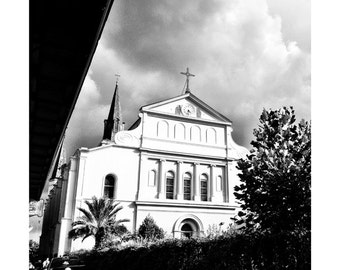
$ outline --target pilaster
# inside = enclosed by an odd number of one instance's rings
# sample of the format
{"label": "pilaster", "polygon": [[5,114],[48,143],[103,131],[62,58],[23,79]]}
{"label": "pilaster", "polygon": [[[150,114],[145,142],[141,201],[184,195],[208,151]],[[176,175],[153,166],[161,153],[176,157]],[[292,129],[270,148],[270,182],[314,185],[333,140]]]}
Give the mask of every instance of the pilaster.
{"label": "pilaster", "polygon": [[166,160],[164,159],[160,159],[159,162],[159,168],[158,190],[158,198],[161,199],[165,199],[164,185],[165,180],[164,179],[164,164]]}
{"label": "pilaster", "polygon": [[224,168],[223,185],[223,201],[227,203],[229,203],[229,187],[228,170],[228,164],[226,164]]}
{"label": "pilaster", "polygon": [[179,200],[183,200],[183,186],[182,171],[181,173],[182,167],[181,169],[183,162],[181,161],[177,161],[177,175],[176,179],[177,197],[174,198],[177,198]]}
{"label": "pilaster", "polygon": [[70,167],[68,175],[66,195],[65,209],[64,214],[61,220],[60,236],[60,240],[58,250],[58,255],[62,255],[67,252],[71,251],[71,241],[68,237],[68,233],[72,228],[72,223],[73,213],[75,205],[75,197],[78,173],[78,161],[77,157],[73,156],[70,159]]}
{"label": "pilaster", "polygon": [[148,171],[146,167],[147,156],[141,155],[140,160],[140,168],[138,186],[138,190],[136,195],[136,199],[138,200],[145,199],[147,196],[146,192],[148,184]]}
{"label": "pilaster", "polygon": [[215,169],[216,165],[212,164],[210,166],[210,201],[212,202],[216,202],[217,200],[217,199],[215,195],[216,191],[216,181],[214,171],[214,167]]}
{"label": "pilaster", "polygon": [[199,180],[198,167],[200,164],[195,162],[194,165],[194,182],[193,180],[194,184],[194,201],[200,201],[200,194],[199,189],[200,185]]}

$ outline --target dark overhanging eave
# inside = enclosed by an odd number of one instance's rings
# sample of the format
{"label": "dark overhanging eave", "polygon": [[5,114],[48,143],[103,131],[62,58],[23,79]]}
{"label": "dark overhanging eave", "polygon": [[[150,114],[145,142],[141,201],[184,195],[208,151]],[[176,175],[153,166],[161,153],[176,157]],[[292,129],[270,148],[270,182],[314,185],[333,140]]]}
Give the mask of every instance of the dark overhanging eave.
{"label": "dark overhanging eave", "polygon": [[30,164],[29,173],[30,198],[38,200],[42,191],[54,158],[58,150],[81,89],[110,10],[114,0],[103,0],[89,1],[71,0],[51,1],[38,0],[30,2],[30,113],[30,120],[29,145],[30,149],[29,160]]}

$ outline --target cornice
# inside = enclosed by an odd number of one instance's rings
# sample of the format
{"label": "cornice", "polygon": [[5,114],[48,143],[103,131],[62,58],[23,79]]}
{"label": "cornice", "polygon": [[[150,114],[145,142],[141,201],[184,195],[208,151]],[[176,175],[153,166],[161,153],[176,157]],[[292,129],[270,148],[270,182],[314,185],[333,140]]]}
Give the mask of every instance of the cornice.
{"label": "cornice", "polygon": [[179,208],[177,207],[184,208],[192,208],[221,210],[221,209],[226,210],[234,210],[239,207],[238,206],[224,203],[220,203],[220,204],[213,202],[205,202],[185,201],[178,201],[174,202],[166,201],[137,201],[134,203],[138,206],[143,206],[164,207],[174,207]]}
{"label": "cornice", "polygon": [[191,159],[198,160],[202,160],[202,162],[205,160],[212,160],[227,161],[227,159],[224,155],[224,157],[218,156],[213,156],[198,154],[187,153],[181,152],[166,151],[164,150],[153,149],[141,147],[140,150],[142,154],[145,153],[149,153],[153,154],[158,157],[158,158],[163,157],[167,159],[171,158],[171,157],[177,160],[181,157],[181,161],[183,157],[188,158],[188,160],[193,160]]}
{"label": "cornice", "polygon": [[218,125],[222,127],[229,126],[233,125],[232,124],[231,122],[227,122],[216,120],[212,120],[201,118],[193,117],[189,116],[185,116],[167,113],[165,112],[155,111],[147,109],[146,109],[142,111],[145,112],[149,115],[153,116],[153,115],[158,117],[160,118],[164,118],[172,120],[173,119],[178,121],[179,120],[183,122],[198,123]]}
{"label": "cornice", "polygon": [[212,148],[225,151],[227,150],[227,146],[224,144],[220,146],[212,145],[210,144],[194,143],[190,141],[179,141],[172,139],[164,139],[160,138],[143,136],[143,140],[156,141],[160,141],[166,143],[180,144],[189,145],[197,147]]}

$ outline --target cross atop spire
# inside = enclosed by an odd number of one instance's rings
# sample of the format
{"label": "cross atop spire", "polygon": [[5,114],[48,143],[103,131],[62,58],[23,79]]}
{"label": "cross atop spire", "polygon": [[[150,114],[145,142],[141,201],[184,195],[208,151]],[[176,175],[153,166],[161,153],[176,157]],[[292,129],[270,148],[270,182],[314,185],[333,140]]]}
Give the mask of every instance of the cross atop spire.
{"label": "cross atop spire", "polygon": [[118,85],[118,83],[120,75],[119,74],[115,74],[116,80],[116,85]]}
{"label": "cross atop spire", "polygon": [[186,72],[181,72],[179,73],[186,76],[186,88],[185,93],[190,93],[189,84],[189,78],[190,76],[194,77],[195,75],[190,73],[189,70],[189,68],[187,68]]}

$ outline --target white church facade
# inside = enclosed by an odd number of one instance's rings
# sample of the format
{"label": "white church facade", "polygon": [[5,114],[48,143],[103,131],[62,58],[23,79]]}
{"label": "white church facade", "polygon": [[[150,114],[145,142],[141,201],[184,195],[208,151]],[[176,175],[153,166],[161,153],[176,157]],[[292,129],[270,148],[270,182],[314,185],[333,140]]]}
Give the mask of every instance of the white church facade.
{"label": "white church facade", "polygon": [[72,228],[72,224],[81,214],[77,208],[86,206],[84,202],[95,196],[99,197],[106,196],[119,202],[124,207],[118,214],[118,218],[127,218],[131,221],[124,224],[132,233],[137,230],[146,216],[150,215],[169,236],[180,237],[184,235],[204,236],[210,226],[221,224],[222,230],[226,228],[238,211],[238,205],[233,194],[234,186],[239,184],[236,161],[248,153],[247,149],[236,144],[231,137],[232,122],[191,93],[189,89],[182,95],[141,107],[138,119],[128,130],[123,130],[117,84],[108,118],[105,122],[104,135],[100,146],[92,148],[79,148],[72,157],[63,178],[57,181],[50,197],[45,212],[43,233],[41,237],[41,244],[53,254],[61,255],[69,251],[92,247],[94,241],[89,239],[84,241],[67,239],[68,233]]}

